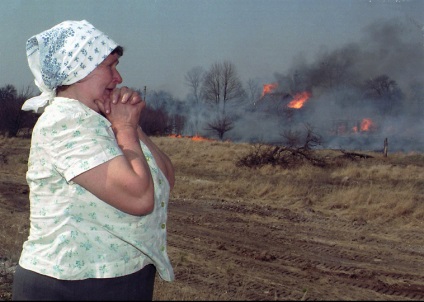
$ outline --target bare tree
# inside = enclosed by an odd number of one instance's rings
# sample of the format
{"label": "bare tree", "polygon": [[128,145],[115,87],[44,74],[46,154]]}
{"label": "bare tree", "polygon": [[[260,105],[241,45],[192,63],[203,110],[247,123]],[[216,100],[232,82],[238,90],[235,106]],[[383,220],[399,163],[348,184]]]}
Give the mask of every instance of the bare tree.
{"label": "bare tree", "polygon": [[323,139],[319,134],[315,132],[313,127],[309,123],[304,124],[305,131],[302,134],[302,131],[289,129],[284,131],[281,135],[284,139],[284,144],[288,146],[288,148],[294,148],[306,150],[310,150],[317,146],[322,144]]}
{"label": "bare tree", "polygon": [[150,106],[146,106],[146,108],[142,112],[140,117],[139,124],[147,135],[153,135],[158,136],[163,135],[167,135],[171,134],[172,128],[172,117],[168,114],[164,108],[159,108],[157,109]]}
{"label": "bare tree", "polygon": [[15,123],[14,119],[15,111],[17,112],[16,104],[15,101],[17,97],[17,91],[14,86],[10,84],[0,88],[0,132],[10,135],[10,130],[11,126]]}
{"label": "bare tree", "polygon": [[198,66],[189,70],[185,76],[186,85],[190,87],[190,88],[196,104],[200,103],[200,89],[203,78],[204,73],[204,69],[202,67]]}
{"label": "bare tree", "polygon": [[200,117],[202,109],[201,102],[201,86],[204,76],[205,72],[203,68],[199,66],[197,66],[188,71],[185,77],[186,84],[190,89],[190,94],[188,100],[190,104],[190,117],[188,120],[187,130],[190,129],[193,135],[196,134],[196,136],[199,132]]}
{"label": "bare tree", "polygon": [[[153,135],[157,136],[164,135],[168,135],[172,133],[181,133],[185,125],[186,117],[182,114],[185,112],[184,103],[174,97],[168,92],[161,90],[158,91],[154,90],[149,91],[148,96],[146,85],[143,94],[146,101],[146,108],[142,111],[139,124],[148,135]],[[140,90],[137,91],[141,94]]]}
{"label": "bare tree", "polygon": [[230,62],[226,61],[222,63],[214,63],[206,73],[203,81],[202,90],[202,95],[206,102],[213,104],[217,106],[217,110],[221,112],[222,116],[225,116],[225,109],[227,102],[236,100],[242,98],[246,94],[238,77],[235,66]]}
{"label": "bare tree", "polygon": [[322,145],[323,141],[322,136],[315,132],[313,127],[310,125],[306,123],[304,126],[306,131],[305,130],[305,135],[304,139],[303,148],[305,150],[310,150],[317,146]]}
{"label": "bare tree", "polygon": [[21,111],[22,104],[33,95],[32,90],[29,86],[21,91],[19,93],[14,86],[10,84],[0,88],[0,132],[6,134],[10,137],[15,137],[21,129],[25,128],[29,134],[39,116],[39,115],[32,112]]}
{"label": "bare tree", "polygon": [[373,96],[377,98],[381,98],[389,95],[396,89],[397,85],[396,81],[395,81],[391,79],[386,75],[381,75],[376,77],[365,81],[365,86],[369,93]]}
{"label": "bare tree", "polygon": [[321,144],[322,140],[320,135],[314,132],[313,128],[309,124],[305,124],[305,135],[302,139],[302,133],[299,131],[287,130],[280,135],[285,138],[287,146],[269,145],[265,145],[261,144],[254,146],[256,148],[252,152],[240,158],[236,164],[237,166],[258,167],[265,165],[280,166],[286,168],[293,168],[308,163],[320,167],[326,167],[328,164],[326,160],[311,149]]}
{"label": "bare tree", "polygon": [[249,104],[254,104],[260,97],[262,92],[258,83],[259,82],[253,79],[249,79],[247,82],[247,92]]}
{"label": "bare tree", "polygon": [[284,144],[288,146],[286,147],[293,148],[298,147],[301,143],[301,134],[299,130],[296,131],[296,130],[289,129],[284,131],[283,132],[281,135],[284,139]]}
{"label": "bare tree", "polygon": [[365,88],[367,97],[368,96],[380,102],[378,104],[383,113],[393,113],[396,106],[396,101],[400,103],[402,96],[402,92],[398,87],[396,81],[391,79],[386,75],[381,75],[374,78],[365,81]]}
{"label": "bare tree", "polygon": [[338,87],[354,85],[356,76],[354,66],[355,62],[357,62],[361,52],[358,46],[353,44],[349,44],[342,48],[329,53],[324,53],[315,65],[314,65],[312,69],[307,72],[308,82],[308,86],[318,86],[332,91],[334,89]]}
{"label": "bare tree", "polygon": [[207,130],[216,133],[220,140],[224,139],[223,138],[225,133],[229,131],[234,128],[234,124],[232,120],[228,117],[225,116],[216,118],[213,122],[207,124],[207,128],[204,130]]}

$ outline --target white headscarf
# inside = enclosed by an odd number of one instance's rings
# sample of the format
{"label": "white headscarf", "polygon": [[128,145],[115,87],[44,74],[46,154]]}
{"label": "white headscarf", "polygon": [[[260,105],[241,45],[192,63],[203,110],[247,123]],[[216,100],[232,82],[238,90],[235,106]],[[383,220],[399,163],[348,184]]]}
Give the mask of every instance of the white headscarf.
{"label": "white headscarf", "polygon": [[50,104],[53,99],[56,95],[56,87],[63,85],[70,85],[84,78],[100,64],[118,45],[107,36],[85,20],[80,21],[65,21],[47,30],[28,39],[26,46],[26,50],[29,66],[35,78],[35,83],[40,90],[42,94],[28,100],[23,104],[22,109],[28,111],[32,110],[39,113],[44,111],[45,107]]}

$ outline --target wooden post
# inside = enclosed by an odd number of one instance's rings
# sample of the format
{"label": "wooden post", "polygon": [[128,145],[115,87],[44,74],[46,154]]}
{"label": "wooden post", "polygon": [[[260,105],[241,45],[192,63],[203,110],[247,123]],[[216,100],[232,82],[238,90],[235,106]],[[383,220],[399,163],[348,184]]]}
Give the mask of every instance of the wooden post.
{"label": "wooden post", "polygon": [[388,140],[389,139],[385,138],[384,143],[384,157],[387,157],[388,147]]}

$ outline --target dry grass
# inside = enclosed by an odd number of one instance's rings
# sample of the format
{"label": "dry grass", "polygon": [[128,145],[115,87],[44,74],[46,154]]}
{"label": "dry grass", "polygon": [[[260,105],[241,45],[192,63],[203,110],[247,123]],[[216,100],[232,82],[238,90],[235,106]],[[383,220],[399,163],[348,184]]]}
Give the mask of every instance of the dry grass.
{"label": "dry grass", "polygon": [[[28,235],[29,226],[28,211],[22,212],[16,212],[22,203],[24,209],[29,209],[27,202],[27,194],[28,192],[25,179],[25,175],[27,168],[27,162],[29,150],[29,140],[14,138],[8,138],[0,137],[0,201],[9,200],[10,202],[6,203],[2,203],[1,210],[1,215],[2,223],[0,223],[0,257],[6,258],[15,261],[19,258],[19,251],[23,241]],[[16,201],[16,208],[13,206]]]}
{"label": "dry grass", "polygon": [[193,141],[188,138],[168,138],[155,138],[156,142],[170,155],[177,169],[177,180],[172,196],[176,198],[240,200],[272,205],[285,204],[298,207],[309,207],[329,215],[342,215],[352,219],[364,219],[371,222],[380,223],[419,224],[424,215],[424,154],[412,154],[395,153],[385,157],[380,153],[365,152],[374,157],[355,161],[341,158],[342,153],[334,150],[317,151],[334,163],[330,168],[321,168],[308,165],[289,170],[278,167],[267,166],[256,169],[236,167],[235,163],[242,156],[252,151],[254,146],[247,144],[237,144],[226,142]]}
{"label": "dry grass", "polygon": [[[372,224],[388,224],[404,228],[421,226],[424,215],[424,155],[415,153],[407,154],[399,153],[391,154],[386,158],[381,154],[369,152],[373,157],[354,161],[340,157],[341,153],[333,150],[316,151],[334,163],[330,168],[322,168],[306,165],[294,169],[266,166],[256,169],[236,166],[236,160],[254,150],[251,144],[237,144],[229,142],[205,141],[194,141],[189,138],[156,137],[152,139],[171,157],[176,169],[176,184],[171,196],[175,199],[236,201],[241,200],[245,203],[310,210],[330,216],[339,216],[352,221],[365,221]],[[14,261],[18,259],[22,243],[27,236],[29,223],[25,176],[29,144],[29,140],[4,138],[0,137],[0,180],[3,185],[0,189],[0,197],[2,201],[9,200],[23,204],[21,212],[17,212],[11,202],[1,207],[0,212],[2,219],[0,226],[0,258]],[[167,286],[161,286],[161,291],[156,294],[155,299],[162,300],[176,299],[171,292],[166,291]],[[184,266],[190,260],[188,255],[180,255],[173,262],[175,266]],[[197,293],[188,292],[186,298],[180,290],[178,300],[193,300]],[[232,267],[221,267],[231,275]],[[16,188],[12,189],[7,185],[13,183]]]}

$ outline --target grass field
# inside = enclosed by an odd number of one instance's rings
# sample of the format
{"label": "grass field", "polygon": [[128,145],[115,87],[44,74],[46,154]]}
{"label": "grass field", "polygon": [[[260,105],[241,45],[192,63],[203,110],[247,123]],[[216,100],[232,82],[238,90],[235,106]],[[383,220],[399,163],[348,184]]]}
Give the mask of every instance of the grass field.
{"label": "grass field", "polygon": [[[319,299],[343,298],[339,288],[331,287],[332,291],[311,288],[320,284],[315,281],[308,292],[278,283],[279,278],[269,282],[266,271],[262,281],[248,281],[250,271],[242,265],[246,258],[229,263],[233,257],[250,257],[253,269],[257,261],[278,263],[286,258],[271,252],[279,246],[250,251],[269,234],[276,231],[284,224],[284,213],[311,219],[310,228],[314,229],[312,219],[332,219],[333,227],[342,221],[356,227],[366,225],[375,230],[385,228],[385,238],[392,230],[415,233],[421,239],[424,216],[424,155],[419,153],[390,153],[387,157],[375,152],[360,152],[371,156],[366,158],[347,158],[338,150],[320,150],[315,153],[333,164],[323,168],[306,164],[292,169],[266,165],[255,169],[236,165],[239,159],[255,150],[255,145],[171,137],[154,137],[154,141],[171,157],[176,169],[176,184],[171,196],[169,246],[170,256],[175,268],[177,280],[170,285],[158,280],[155,300],[241,300]],[[29,146],[29,139],[0,138],[0,213],[2,220],[0,227],[0,299],[9,300],[14,265],[18,259],[22,243],[28,234],[29,222],[28,190],[26,185],[25,176]],[[423,299],[424,295],[392,294],[376,289],[376,296],[360,292],[366,289],[353,288],[350,293],[346,282],[346,297],[354,299],[392,299],[396,298]],[[267,284],[261,295],[249,292],[254,282]],[[335,228],[332,249],[339,245]],[[246,234],[234,234],[235,237],[224,239],[238,229]],[[259,237],[240,240],[248,234]],[[414,272],[421,277],[424,290],[424,278],[421,273]],[[238,276],[238,286],[234,285],[234,276]],[[181,236],[187,236],[187,244],[182,246],[184,240]],[[281,242],[288,242],[296,239],[291,237]],[[273,236],[280,236],[285,229],[281,230]],[[204,249],[205,244],[211,244],[210,248]],[[200,233],[196,235],[190,234],[196,230]],[[364,245],[357,251],[370,247]],[[282,250],[291,250],[292,245]],[[284,276],[281,266],[278,271]],[[226,289],[222,289],[222,283],[226,284]],[[314,242],[319,241],[316,233]],[[261,227],[265,233],[258,233]],[[414,252],[423,255],[424,251]]]}

